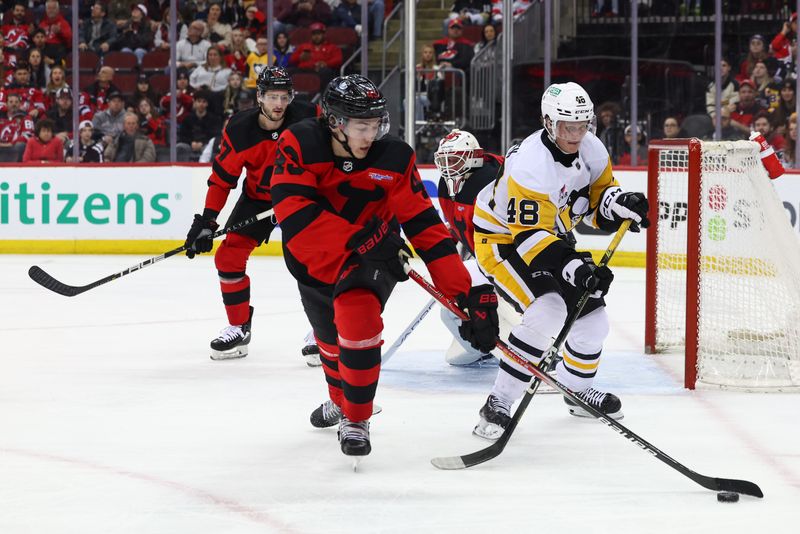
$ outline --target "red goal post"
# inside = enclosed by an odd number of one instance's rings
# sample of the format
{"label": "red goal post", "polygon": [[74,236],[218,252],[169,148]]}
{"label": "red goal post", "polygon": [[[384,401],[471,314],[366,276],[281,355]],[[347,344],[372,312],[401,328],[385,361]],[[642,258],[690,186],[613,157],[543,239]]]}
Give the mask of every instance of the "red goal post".
{"label": "red goal post", "polygon": [[693,390],[697,382],[721,387],[763,391],[790,390],[800,386],[800,242],[760,161],[759,146],[752,141],[712,142],[695,139],[657,140],[648,145],[648,196],[653,224],[647,233],[645,347],[647,353],[685,351],[685,386]]}

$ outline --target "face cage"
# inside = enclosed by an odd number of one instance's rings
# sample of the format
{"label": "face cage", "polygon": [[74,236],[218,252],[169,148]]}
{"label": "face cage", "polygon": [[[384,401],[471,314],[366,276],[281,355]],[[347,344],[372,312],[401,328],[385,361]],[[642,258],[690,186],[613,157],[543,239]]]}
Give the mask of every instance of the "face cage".
{"label": "face cage", "polygon": [[470,160],[475,159],[477,150],[473,150],[448,152],[436,152],[434,155],[434,163],[441,175],[445,180],[450,196],[452,197],[458,194],[463,187],[466,180],[466,175],[473,169],[469,164]]}
{"label": "face cage", "polygon": [[374,141],[377,141],[384,137],[389,132],[390,126],[389,116],[388,112],[384,112],[381,117],[341,117],[334,114],[329,115],[329,119],[328,119],[330,127],[339,130],[344,134],[346,139],[350,138],[345,131],[349,120],[368,119],[380,118],[381,119],[376,136]]}

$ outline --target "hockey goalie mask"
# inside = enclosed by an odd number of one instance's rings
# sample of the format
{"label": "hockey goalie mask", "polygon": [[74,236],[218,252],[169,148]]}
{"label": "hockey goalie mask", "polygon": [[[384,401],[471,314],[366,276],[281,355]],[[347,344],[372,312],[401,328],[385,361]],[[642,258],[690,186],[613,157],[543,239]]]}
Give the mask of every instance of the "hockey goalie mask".
{"label": "hockey goalie mask", "polygon": [[442,139],[434,156],[434,163],[444,179],[448,188],[449,195],[453,197],[459,193],[470,173],[483,166],[483,150],[476,139],[471,133],[455,129]]}
{"label": "hockey goalie mask", "polygon": [[578,145],[588,131],[595,132],[595,118],[593,104],[588,94],[581,86],[573,82],[562,84],[553,84],[545,90],[541,103],[542,120],[549,139],[557,145],[564,153],[576,153]]}

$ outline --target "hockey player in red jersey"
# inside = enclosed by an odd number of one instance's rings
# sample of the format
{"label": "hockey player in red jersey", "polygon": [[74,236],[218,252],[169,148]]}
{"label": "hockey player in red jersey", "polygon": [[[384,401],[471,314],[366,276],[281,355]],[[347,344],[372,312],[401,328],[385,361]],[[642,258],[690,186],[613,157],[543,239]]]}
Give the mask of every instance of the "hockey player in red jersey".
{"label": "hockey player in red jersey", "polygon": [[389,126],[385,98],[370,80],[357,74],[333,79],[322,96],[323,118],[294,124],[281,136],[273,181],[275,211],[283,233],[284,255],[287,266],[298,282],[302,302],[320,348],[330,399],[311,414],[314,426],[333,426],[338,420],[341,451],[348,456],[364,456],[371,452],[369,425],[380,369],[381,356],[382,310],[396,283],[407,279],[401,255],[408,250],[398,232],[401,225],[421,258],[425,261],[437,287],[450,298],[456,298],[472,317],[463,333],[484,352],[494,347],[497,334],[496,295],[471,291],[470,278],[456,252],[454,243],[433,207],[417,172],[413,149],[397,138],[385,136]]}
{"label": "hockey player in red jersey", "polygon": [[[246,181],[241,195],[227,223],[228,226],[270,209],[272,205],[270,186],[279,135],[292,123],[318,115],[316,105],[294,100],[292,79],[284,68],[275,67],[262,69],[257,80],[257,98],[258,106],[235,114],[225,128],[220,143],[220,151],[213,163],[203,213],[195,215],[185,243],[188,258],[193,258],[195,254],[211,251],[213,244],[209,236],[219,227],[216,219],[226,202],[230,191],[236,187],[242,171],[246,169]],[[276,223],[272,216],[227,235],[214,256],[229,324],[211,343],[213,360],[245,357],[250,340],[253,308],[250,304],[250,280],[246,273],[247,260],[256,247],[267,241]]]}
{"label": "hockey player in red jersey", "polygon": [[[441,139],[433,160],[440,174],[438,185],[438,196],[441,209],[454,240],[461,245],[464,264],[470,274],[473,286],[485,285],[491,287],[491,283],[480,271],[474,259],[474,230],[472,222],[474,203],[478,193],[487,185],[495,180],[504,160],[502,156],[484,152],[477,140],[470,132],[456,129]],[[462,366],[494,361],[492,356],[474,348],[460,336],[458,330],[462,324],[461,320],[443,307],[440,312],[442,321],[455,338],[446,353],[445,359],[450,365]]]}

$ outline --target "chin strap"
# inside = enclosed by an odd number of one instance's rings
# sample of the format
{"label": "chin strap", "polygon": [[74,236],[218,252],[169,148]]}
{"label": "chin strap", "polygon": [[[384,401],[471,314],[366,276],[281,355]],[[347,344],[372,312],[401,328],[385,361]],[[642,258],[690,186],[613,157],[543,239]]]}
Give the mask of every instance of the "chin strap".
{"label": "chin strap", "polygon": [[336,130],[338,130],[344,138],[344,140],[339,139],[338,136],[333,136],[344,148],[351,156],[354,159],[358,159],[354,154],[350,147],[348,143],[348,138],[346,134],[341,130],[337,128]]}

